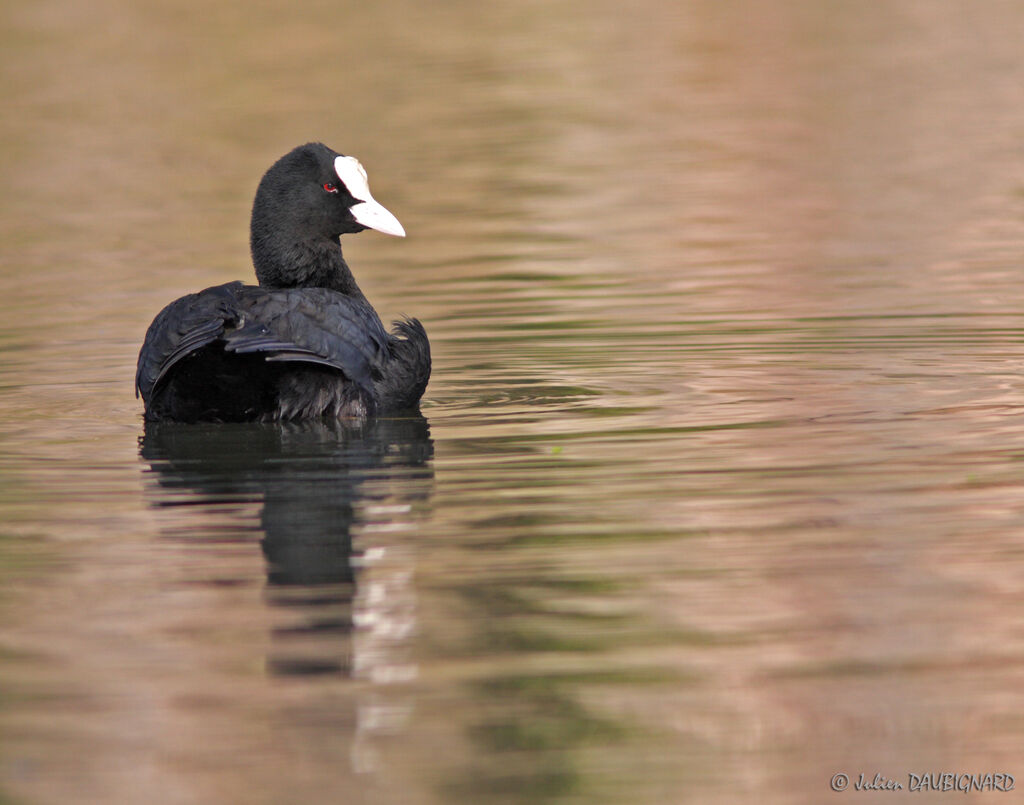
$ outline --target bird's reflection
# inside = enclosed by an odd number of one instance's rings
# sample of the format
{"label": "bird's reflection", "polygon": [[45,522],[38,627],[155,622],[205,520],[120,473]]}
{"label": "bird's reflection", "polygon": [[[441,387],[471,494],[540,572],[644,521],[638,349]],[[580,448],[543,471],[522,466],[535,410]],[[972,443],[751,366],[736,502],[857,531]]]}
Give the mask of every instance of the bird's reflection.
{"label": "bird's reflection", "polygon": [[[154,506],[197,505],[212,506],[260,502],[260,544],[266,559],[268,599],[273,606],[295,614],[273,629],[268,672],[277,675],[348,674],[383,681],[406,678],[415,671],[406,658],[408,637],[416,621],[408,546],[389,544],[382,538],[415,526],[432,490],[432,447],[427,420],[418,414],[407,418],[380,419],[357,426],[321,421],[290,424],[204,425],[146,424],[139,454],[156,476]],[[353,548],[353,531],[362,534]]]}

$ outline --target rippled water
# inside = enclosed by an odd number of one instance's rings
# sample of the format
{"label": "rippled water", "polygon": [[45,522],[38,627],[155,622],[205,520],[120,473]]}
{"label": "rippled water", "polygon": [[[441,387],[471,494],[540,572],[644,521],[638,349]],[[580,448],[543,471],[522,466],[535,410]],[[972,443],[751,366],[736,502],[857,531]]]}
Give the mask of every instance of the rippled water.
{"label": "rippled water", "polygon": [[[1012,2],[711,2],[426,4],[388,0],[355,10],[324,2],[233,5],[17,0],[0,10],[2,297],[0,301],[0,802],[532,802],[824,802],[832,775],[999,771],[1024,777],[1020,763],[1024,577],[1024,55],[1024,10]],[[378,197],[402,219],[410,238],[348,237],[345,254],[382,316],[417,315],[431,332],[436,364],[420,419],[385,420],[354,429],[327,425],[144,427],[131,391],[137,347],[154,312],[181,293],[250,275],[247,213],[258,177],[279,154],[311,138],[361,157]]]}

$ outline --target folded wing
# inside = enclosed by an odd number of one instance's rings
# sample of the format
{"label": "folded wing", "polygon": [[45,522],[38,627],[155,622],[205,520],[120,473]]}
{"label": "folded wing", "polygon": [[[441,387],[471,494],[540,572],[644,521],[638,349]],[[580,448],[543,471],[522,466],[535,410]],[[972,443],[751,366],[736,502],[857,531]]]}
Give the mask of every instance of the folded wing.
{"label": "folded wing", "polygon": [[378,317],[367,302],[324,288],[266,289],[236,282],[210,288],[172,302],[158,315],[150,327],[140,353],[136,381],[136,393],[148,404],[173,377],[184,359],[194,355],[198,361],[208,347],[228,355],[262,354],[267,361],[315,364],[335,369],[367,391],[380,375],[387,356],[387,336]]}

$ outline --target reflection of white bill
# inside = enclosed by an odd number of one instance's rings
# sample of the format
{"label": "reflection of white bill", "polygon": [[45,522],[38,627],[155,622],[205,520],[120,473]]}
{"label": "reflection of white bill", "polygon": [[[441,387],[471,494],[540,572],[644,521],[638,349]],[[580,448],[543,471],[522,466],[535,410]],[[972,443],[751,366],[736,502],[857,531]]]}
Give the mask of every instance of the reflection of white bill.
{"label": "reflection of white bill", "polygon": [[372,743],[375,737],[399,732],[406,726],[412,711],[412,700],[390,686],[413,681],[418,675],[418,667],[412,659],[413,648],[410,641],[416,629],[416,599],[414,583],[414,554],[410,547],[378,544],[384,535],[407,530],[413,527],[412,523],[394,520],[396,506],[381,507],[369,506],[361,513],[369,517],[387,515],[388,522],[366,524],[357,528],[359,543],[378,542],[365,548],[353,561],[360,575],[353,604],[352,676],[371,682],[374,687],[357,705],[355,734],[350,756],[353,770],[359,774],[379,770],[381,763]]}

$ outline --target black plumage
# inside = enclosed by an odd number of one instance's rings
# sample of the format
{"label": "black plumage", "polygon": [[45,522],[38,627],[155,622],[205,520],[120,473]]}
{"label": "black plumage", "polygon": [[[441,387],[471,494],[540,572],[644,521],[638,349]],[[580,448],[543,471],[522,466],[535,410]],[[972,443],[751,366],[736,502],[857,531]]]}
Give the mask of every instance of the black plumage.
{"label": "black plumage", "polygon": [[263,177],[254,200],[251,229],[252,254],[259,287],[234,282],[200,291],[174,301],[159,313],[149,328],[139,358],[135,389],[144,401],[148,421],[239,421],[308,419],[318,417],[364,417],[416,407],[430,376],[430,348],[424,327],[415,319],[396,322],[389,334],[359,288],[342,254],[339,235],[373,228],[392,234],[405,235],[398,221],[370,196],[365,174],[359,163],[316,142],[299,147],[280,159]]}

